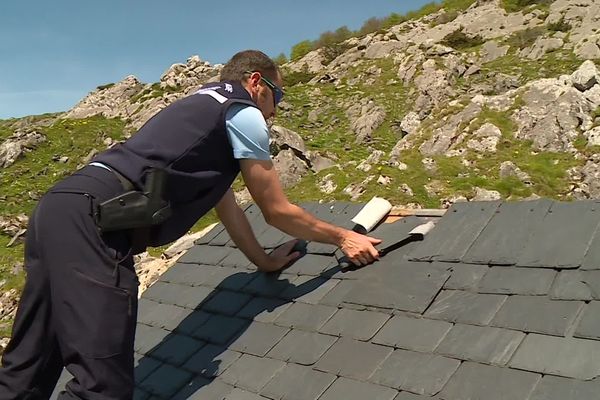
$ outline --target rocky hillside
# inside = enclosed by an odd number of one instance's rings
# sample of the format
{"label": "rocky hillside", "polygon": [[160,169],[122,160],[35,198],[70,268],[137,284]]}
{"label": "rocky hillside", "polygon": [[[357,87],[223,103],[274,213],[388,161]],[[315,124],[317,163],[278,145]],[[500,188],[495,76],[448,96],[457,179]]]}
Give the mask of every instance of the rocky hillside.
{"label": "rocky hillside", "polygon": [[[562,199],[600,199],[600,19],[600,0],[548,0],[520,8],[528,1],[461,1],[462,7],[447,7],[378,32],[310,52],[303,57],[283,66],[286,77],[286,96],[272,128],[272,154],[290,198],[295,201],[344,199],[365,200],[376,194],[387,198],[398,206],[440,208],[461,200],[534,198],[540,196]],[[144,84],[132,75],[120,82],[99,87],[68,112],[0,122],[0,289],[8,300],[0,306],[0,315],[11,315],[23,275],[19,267],[27,216],[37,199],[52,182],[87,162],[94,154],[129,136],[154,114],[172,102],[191,93],[199,85],[217,79],[221,65],[211,65],[194,55],[185,63],[171,65],[157,83]],[[241,202],[249,199],[241,181],[234,185]],[[198,224],[197,229],[213,220],[209,217]]]}

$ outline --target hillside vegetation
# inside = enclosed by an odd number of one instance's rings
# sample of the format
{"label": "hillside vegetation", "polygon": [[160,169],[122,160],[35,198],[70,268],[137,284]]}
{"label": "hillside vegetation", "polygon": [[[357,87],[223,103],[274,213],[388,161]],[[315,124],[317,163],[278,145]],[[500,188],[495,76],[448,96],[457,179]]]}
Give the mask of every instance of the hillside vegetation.
{"label": "hillside vegetation", "polygon": [[[407,14],[370,19],[355,33],[344,27],[322,34],[318,39],[302,41],[291,48],[290,62],[284,54],[277,57],[285,76],[286,95],[273,125],[273,157],[291,201],[367,200],[377,194],[402,207],[442,208],[460,200],[522,199],[540,196],[563,200],[600,198],[600,75],[596,67],[600,58],[600,32],[592,16],[600,14],[600,1],[446,0]],[[145,84],[130,76],[120,82],[101,85],[69,112],[0,121],[0,181],[0,290],[6,294],[0,313],[4,318],[0,336],[7,334],[23,279],[22,258],[25,221],[38,199],[51,184],[86,163],[96,153],[129,136],[161,108],[192,92],[197,86],[218,78],[219,66],[212,66],[196,56],[168,68],[159,82]],[[249,199],[240,180],[233,185],[241,201]],[[213,212],[197,223],[194,231],[216,220]]]}

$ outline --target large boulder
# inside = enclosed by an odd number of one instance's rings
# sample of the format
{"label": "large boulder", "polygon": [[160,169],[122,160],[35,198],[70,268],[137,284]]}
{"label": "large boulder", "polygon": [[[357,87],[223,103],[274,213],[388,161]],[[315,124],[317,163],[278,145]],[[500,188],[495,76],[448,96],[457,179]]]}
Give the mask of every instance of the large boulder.
{"label": "large boulder", "polygon": [[46,137],[41,133],[34,131],[30,132],[18,132],[11,136],[0,145],[0,168],[5,168],[10,166],[16,162],[16,160],[22,156],[24,152],[32,150],[38,145],[46,140]]}

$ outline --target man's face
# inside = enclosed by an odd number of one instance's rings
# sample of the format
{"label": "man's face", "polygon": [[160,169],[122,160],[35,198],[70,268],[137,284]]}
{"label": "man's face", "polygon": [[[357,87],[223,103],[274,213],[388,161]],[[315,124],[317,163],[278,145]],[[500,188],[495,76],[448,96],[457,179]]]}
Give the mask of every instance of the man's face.
{"label": "man's face", "polygon": [[254,96],[252,96],[262,113],[265,119],[268,119],[274,117],[276,113],[276,103],[283,96],[281,75],[278,73],[276,77],[272,78],[261,74],[260,72],[253,72],[250,78],[250,82],[254,90],[253,89]]}

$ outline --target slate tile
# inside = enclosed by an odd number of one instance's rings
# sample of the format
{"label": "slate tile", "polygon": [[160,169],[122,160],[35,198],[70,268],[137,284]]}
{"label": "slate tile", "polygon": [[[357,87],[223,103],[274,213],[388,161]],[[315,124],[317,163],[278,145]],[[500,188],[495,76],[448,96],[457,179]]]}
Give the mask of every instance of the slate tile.
{"label": "slate tile", "polygon": [[213,288],[228,289],[226,290],[238,291],[250,283],[256,278],[261,275],[261,273],[255,272],[246,272],[239,269],[227,267],[220,267],[222,268],[213,267],[213,273],[205,279],[205,281],[201,284]]}
{"label": "slate tile", "polygon": [[255,297],[247,304],[242,309],[237,316],[242,318],[255,320],[259,322],[270,323],[274,322],[276,318],[284,312],[292,303],[286,300],[262,297]]}
{"label": "slate tile", "polygon": [[74,377],[64,368],[63,367],[61,374],[55,387],[54,391],[50,397],[50,400],[57,400],[58,398],[59,393],[65,389],[65,387],[66,383],[70,381]]}
{"label": "slate tile", "polygon": [[358,304],[418,313],[425,311],[449,277],[451,272],[417,262],[400,261],[396,263],[390,263],[378,269],[376,265],[370,270],[370,274],[358,282],[345,298],[346,302]]}
{"label": "slate tile", "polygon": [[591,300],[593,299],[600,300],[600,270],[589,271],[575,270],[561,271],[558,275],[552,287],[550,294],[551,299],[568,300]]}
{"label": "slate tile", "polygon": [[141,324],[137,324],[136,329],[134,348],[135,352],[142,354],[145,354],[163,341],[171,332],[161,328],[153,327]]}
{"label": "slate tile", "polygon": [[247,353],[258,356],[264,356],[288,333],[289,329],[270,324],[267,324],[259,322],[252,322],[234,342],[228,347],[232,350],[235,350],[243,353]]}
{"label": "slate tile", "polygon": [[171,331],[177,328],[193,311],[193,310],[169,304],[164,304],[151,300],[143,298],[139,300],[138,307],[138,316],[137,321],[144,324],[166,329]]}
{"label": "slate tile", "polygon": [[591,380],[600,374],[600,342],[586,339],[562,338],[536,334],[529,334],[518,349],[509,365],[513,368],[521,369],[583,380]]}
{"label": "slate tile", "polygon": [[214,273],[214,266],[210,266],[201,264],[186,264],[178,262],[172,266],[159,278],[159,282],[172,283],[191,286],[196,286],[200,285]]}
{"label": "slate tile", "polygon": [[409,232],[418,226],[427,222],[425,219],[414,216],[407,216],[409,217],[404,217],[392,223],[381,223],[372,231],[368,235],[382,240],[382,243],[376,246],[378,250],[382,251],[401,242],[421,239],[423,237],[410,235]]}
{"label": "slate tile", "polygon": [[153,372],[161,366],[163,362],[152,358],[146,355],[142,355],[134,352],[134,375],[135,383],[138,384],[140,383]]}
{"label": "slate tile", "polygon": [[208,344],[192,355],[182,367],[184,369],[196,374],[200,374],[207,378],[213,378],[220,375],[232,364],[239,358],[241,357],[241,353],[230,350],[226,347]]}
{"label": "slate tile", "polygon": [[251,392],[242,389],[236,388],[232,390],[232,392],[228,394],[225,400],[269,400],[269,399]]}
{"label": "slate tile", "polygon": [[211,380],[197,375],[193,380],[188,382],[171,400],[204,400],[208,399],[215,400],[225,400],[228,394],[234,390],[234,387],[223,382],[217,379]]}
{"label": "slate tile", "polygon": [[206,245],[225,229],[224,225],[222,223],[218,223],[208,232],[203,236],[195,241],[194,243],[197,245]]}
{"label": "slate tile", "polygon": [[231,237],[229,233],[226,229],[223,229],[211,240],[209,244],[213,247],[221,246],[226,246],[230,244],[230,243],[233,244],[231,240]]}
{"label": "slate tile", "polygon": [[187,308],[194,309],[201,306],[203,302],[209,298],[213,292],[211,288],[203,287],[193,287],[185,285],[171,284],[160,282],[156,282],[143,294],[147,298],[160,302]]}
{"label": "slate tile", "polygon": [[436,224],[435,228],[426,235],[422,243],[409,255],[409,259],[416,261],[436,261],[459,262],[492,218],[501,202],[483,202],[455,203]]}
{"label": "slate tile", "polygon": [[193,377],[190,373],[167,364],[164,364],[148,376],[141,384],[141,388],[152,394],[165,398],[169,398],[178,392]]}
{"label": "slate tile", "polygon": [[567,330],[573,323],[583,305],[581,302],[551,300],[547,297],[531,296],[510,296],[500,309],[491,323],[492,326],[502,327],[529,332],[534,332],[560,336],[564,336]]}
{"label": "slate tile", "polygon": [[276,324],[282,326],[301,329],[309,331],[316,331],[328,320],[334,315],[338,308],[320,305],[314,305],[302,303],[294,303],[281,314],[275,321]]}
{"label": "slate tile", "polygon": [[529,400],[574,400],[593,399],[597,398],[600,391],[600,380],[584,382],[577,380],[552,376],[545,376],[537,386]]}
{"label": "slate tile", "polygon": [[356,284],[356,281],[341,280],[338,284],[323,297],[319,302],[319,304],[324,305],[338,307],[344,302],[344,300],[353,289]]}
{"label": "slate tile", "polygon": [[[135,388],[134,391],[133,400],[147,400],[149,399],[151,395],[141,389],[137,388]],[[51,399],[49,400],[56,400],[57,398],[57,396],[53,396],[49,398]]]}
{"label": "slate tile", "polygon": [[307,254],[298,259],[290,266],[284,270],[286,274],[306,275],[317,276],[323,272],[337,265],[337,260],[332,256],[317,255],[311,254]]}
{"label": "slate tile", "polygon": [[281,400],[313,400],[318,398],[333,382],[336,378],[336,376],[311,369],[310,367],[306,367],[294,364],[287,364],[283,369],[279,371],[269,383],[261,390],[260,394],[272,399]]}
{"label": "slate tile", "polygon": [[265,297],[277,297],[286,289],[290,286],[292,281],[296,278],[296,275],[287,274],[281,273],[282,274],[264,273],[257,273],[257,276],[248,284],[243,289],[243,291],[254,295]]}
{"label": "slate tile", "polygon": [[331,336],[310,332],[298,330],[292,330],[278,343],[268,352],[268,357],[304,365],[311,365],[317,362],[324,353],[336,342],[337,338]]}
{"label": "slate tile", "polygon": [[284,243],[294,239],[293,237],[272,226],[270,226],[257,237],[258,242],[266,249],[272,249],[276,248]]}
{"label": "slate tile", "polygon": [[436,396],[432,397],[430,396],[418,395],[408,392],[400,392],[396,398],[393,400],[442,400],[441,398]]}
{"label": "slate tile", "polygon": [[319,399],[320,400],[338,400],[342,399],[347,400],[362,400],[366,399],[373,400],[393,400],[396,396],[398,392],[392,389],[373,384],[340,377],[331,385]]}
{"label": "slate tile", "polygon": [[389,320],[373,339],[373,343],[396,347],[411,350],[423,352],[432,352],[442,340],[447,333],[452,328],[452,324],[447,322],[434,320],[412,318],[398,315]]}
{"label": "slate tile", "polygon": [[181,263],[211,265],[216,266],[227,256],[232,252],[232,249],[228,247],[200,245],[195,245],[186,252],[183,256],[178,259],[178,263]]}
{"label": "slate tile", "polygon": [[152,350],[149,354],[152,357],[176,366],[180,366],[195,352],[202,348],[206,343],[199,341],[187,336],[176,334],[171,334],[162,342],[154,348]]}
{"label": "slate tile", "polygon": [[335,374],[339,376],[361,380],[367,380],[382,362],[392,353],[392,349],[386,347],[345,338],[341,338],[327,351],[315,365],[314,369]]}
{"label": "slate tile", "polygon": [[595,301],[588,304],[584,309],[582,317],[576,330],[574,336],[583,338],[600,339],[600,301]]}
{"label": "slate tile", "polygon": [[548,293],[556,275],[556,271],[531,268],[497,267],[491,267],[480,282],[477,291],[480,293],[505,294],[536,295],[544,295]]}
{"label": "slate tile", "polygon": [[370,381],[381,385],[388,386],[418,394],[434,395],[439,392],[459,366],[460,361],[440,356],[429,354],[425,354],[402,350],[395,350],[379,367],[370,378]]}
{"label": "slate tile", "polygon": [[233,316],[239,311],[251,300],[251,296],[247,294],[224,290],[220,290],[203,304],[202,309],[208,312]]}
{"label": "slate tile", "polygon": [[211,316],[211,314],[198,310],[194,310],[191,314],[186,317],[174,330],[175,332],[184,334],[190,336],[199,328],[206,323]]}
{"label": "slate tile", "polygon": [[221,375],[221,379],[226,383],[252,391],[257,393],[272,379],[275,374],[285,366],[284,362],[267,358],[262,358],[244,354]]}
{"label": "slate tile", "polygon": [[487,325],[498,311],[506,299],[506,296],[502,295],[479,294],[462,291],[457,291],[443,290],[436,298],[434,303],[429,308],[425,314],[426,318],[439,319],[451,322],[455,322],[478,325]]}
{"label": "slate tile", "polygon": [[280,295],[282,298],[310,304],[318,304],[319,302],[329,291],[335,287],[339,280],[333,279],[328,279],[320,277],[306,276],[299,276],[292,281],[290,286],[285,289]]}
{"label": "slate tile", "polygon": [[507,265],[512,265],[516,264],[518,256],[522,251],[529,238],[545,217],[553,202],[547,198],[533,201],[505,202],[498,207],[492,218],[462,258],[464,262],[476,264]]}
{"label": "slate tile", "polygon": [[227,343],[242,332],[249,324],[249,321],[239,318],[220,315],[213,315],[199,328],[193,332],[193,336],[197,338],[213,344],[223,345]]}
{"label": "slate tile", "polygon": [[511,399],[512,400],[527,400],[540,379],[540,375],[529,372],[478,364],[470,362],[464,362],[442,390],[439,396],[443,399],[463,400],[470,399],[501,400]]}
{"label": "slate tile", "polygon": [[600,220],[600,209],[595,201],[578,201],[576,202],[554,202],[542,222],[531,237],[517,261],[518,265],[525,266],[556,268],[576,268],[581,265]]}
{"label": "slate tile", "polygon": [[341,309],[318,330],[322,333],[338,336],[349,337],[363,341],[367,341],[371,339],[391,317],[389,314],[370,311],[362,311],[345,309]]}
{"label": "slate tile", "polygon": [[435,353],[448,356],[459,359],[503,366],[508,362],[526,335],[522,332],[496,328],[456,324],[445,337],[435,351]]}
{"label": "slate tile", "polygon": [[221,266],[239,269],[257,269],[248,259],[241,250],[237,249],[233,249],[220,263]]}
{"label": "slate tile", "polygon": [[447,263],[446,265],[450,267],[451,276],[444,285],[444,289],[457,290],[471,290],[476,288],[479,282],[490,268],[485,265],[480,265],[456,263]]}
{"label": "slate tile", "polygon": [[600,269],[600,231],[597,229],[591,241],[582,263],[581,268],[583,270],[596,270]]}

